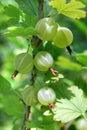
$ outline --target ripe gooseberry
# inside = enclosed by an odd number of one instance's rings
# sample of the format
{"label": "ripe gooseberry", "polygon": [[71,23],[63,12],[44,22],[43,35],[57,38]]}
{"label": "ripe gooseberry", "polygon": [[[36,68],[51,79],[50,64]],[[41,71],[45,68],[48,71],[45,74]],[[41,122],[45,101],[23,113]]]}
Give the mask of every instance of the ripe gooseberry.
{"label": "ripe gooseberry", "polygon": [[60,48],[64,48],[68,46],[72,43],[73,39],[73,35],[71,31],[71,30],[65,27],[59,27],[58,26],[57,31],[53,39],[54,44],[58,47]]}
{"label": "ripe gooseberry", "polygon": [[37,94],[37,88],[33,86],[27,86],[23,89],[22,96],[23,100],[26,105],[33,106],[37,104],[38,103]]}
{"label": "ripe gooseberry", "polygon": [[38,36],[41,40],[50,41],[52,40],[57,30],[57,25],[53,19],[51,18],[42,18],[42,19],[38,21],[35,27],[38,32]]}
{"label": "ripe gooseberry", "polygon": [[53,89],[48,87],[44,87],[40,89],[37,94],[37,97],[39,101],[42,105],[47,105],[45,106],[52,104],[54,101],[56,97],[56,95]]}
{"label": "ripe gooseberry", "polygon": [[33,68],[33,59],[31,55],[27,53],[21,53],[16,56],[14,62],[16,72],[17,71],[20,73],[24,74],[30,72]]}
{"label": "ripe gooseberry", "polygon": [[53,59],[50,53],[49,53],[45,51],[41,51],[38,53],[37,54],[34,59],[34,64],[36,68],[40,71],[47,71],[53,64]]}

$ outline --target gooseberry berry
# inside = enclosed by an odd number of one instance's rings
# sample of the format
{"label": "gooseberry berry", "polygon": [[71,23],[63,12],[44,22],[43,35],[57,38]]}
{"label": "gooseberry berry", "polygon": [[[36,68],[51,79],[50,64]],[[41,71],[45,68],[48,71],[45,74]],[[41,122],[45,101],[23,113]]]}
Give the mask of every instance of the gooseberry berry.
{"label": "gooseberry berry", "polygon": [[51,18],[42,18],[42,19],[38,21],[35,27],[38,32],[38,36],[41,40],[50,41],[52,40],[57,30],[57,25],[53,19]]}
{"label": "gooseberry berry", "polygon": [[34,59],[34,64],[36,68],[40,71],[47,71],[53,64],[53,59],[50,53],[49,53],[45,51],[39,51],[41,52],[37,53]]}
{"label": "gooseberry berry", "polygon": [[23,73],[24,74],[30,72],[33,68],[33,59],[31,55],[27,53],[22,53],[18,54],[15,58],[14,62],[15,68],[15,70],[19,72],[19,73]]}
{"label": "gooseberry berry", "polygon": [[53,39],[54,44],[60,48],[64,48],[68,46],[72,43],[73,39],[73,35],[70,29],[69,29],[65,27],[59,27],[58,26],[57,31]]}
{"label": "gooseberry berry", "polygon": [[37,94],[37,97],[39,101],[42,105],[49,105],[54,102],[54,101],[56,97],[56,95],[53,89],[48,87],[44,87],[40,89]]}
{"label": "gooseberry berry", "polygon": [[33,106],[37,104],[38,103],[37,94],[37,88],[33,86],[27,86],[23,89],[22,96],[23,100],[26,105]]}

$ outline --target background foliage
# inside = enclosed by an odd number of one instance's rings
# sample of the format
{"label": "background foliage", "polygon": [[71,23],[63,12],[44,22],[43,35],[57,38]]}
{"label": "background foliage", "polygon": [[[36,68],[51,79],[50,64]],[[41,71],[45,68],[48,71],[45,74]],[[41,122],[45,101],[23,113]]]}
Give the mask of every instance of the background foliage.
{"label": "background foliage", "polygon": [[[73,43],[71,46],[73,52],[71,56],[66,49],[61,49],[57,48],[50,42],[41,44],[37,50],[36,48],[34,54],[41,50],[45,50],[51,53],[55,61],[55,69],[65,77],[63,79],[58,77],[52,77],[52,74],[49,72],[44,73],[46,74],[39,73],[35,80],[35,85],[39,88],[45,85],[44,84],[43,79],[49,82],[49,87],[52,87],[55,91],[59,102],[57,102],[58,108],[54,109],[54,113],[57,113],[57,111],[60,111],[60,115],[55,114],[56,117],[58,121],[53,121],[52,115],[46,116],[42,114],[45,110],[49,110],[50,109],[43,106],[41,112],[39,106],[40,105],[31,108],[32,116],[32,121],[26,123],[26,126],[32,128],[37,128],[37,130],[49,130],[47,129],[54,130],[62,129],[63,124],[59,121],[69,121],[72,119],[76,118],[72,123],[69,128],[69,130],[87,130],[87,122],[83,119],[86,118],[84,114],[87,110],[87,53],[87,17],[80,19],[81,20],[76,19],[72,19],[64,15],[64,11],[62,14],[56,15],[57,11],[48,5],[48,0],[46,0],[44,4],[44,15],[46,16],[51,15],[59,25],[68,27],[72,30],[74,37]],[[27,1],[21,0],[0,0],[0,130],[20,130],[22,126],[25,110],[24,105],[20,101],[21,96],[21,92],[26,85],[30,83],[31,74],[23,75],[20,74],[12,81],[11,76],[14,71],[14,64],[13,64],[15,56],[20,52],[26,51],[30,43],[27,39],[31,39],[32,35],[36,35],[35,25],[38,20],[38,0],[25,0]],[[83,2],[86,6],[83,10],[87,11],[87,1],[85,0],[79,0]],[[70,90],[70,86],[74,85],[79,87],[74,90]],[[74,98],[70,99],[73,93],[76,94]],[[72,111],[67,111],[66,112],[67,108],[72,108]],[[54,83],[55,80],[59,80],[58,82]],[[74,105],[70,104],[72,99],[73,104]],[[78,113],[72,113],[73,110]],[[30,51],[32,51],[32,47],[30,47]],[[77,109],[78,107],[79,105],[79,109]]]}

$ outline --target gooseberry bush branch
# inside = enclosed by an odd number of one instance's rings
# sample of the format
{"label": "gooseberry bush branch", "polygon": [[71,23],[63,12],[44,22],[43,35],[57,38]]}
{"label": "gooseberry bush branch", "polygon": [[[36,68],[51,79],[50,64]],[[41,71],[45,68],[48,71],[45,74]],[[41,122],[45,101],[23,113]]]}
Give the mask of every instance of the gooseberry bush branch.
{"label": "gooseberry bush branch", "polygon": [[[31,106],[25,105],[26,109],[25,108],[25,113],[22,127],[22,130],[30,130],[30,128],[27,129],[25,125],[26,122],[30,119],[31,113]],[[43,10],[43,8],[44,0],[38,0],[38,14],[40,20],[44,15]],[[41,44],[42,41],[37,37],[36,36],[32,36],[31,41],[31,43],[34,42],[34,46],[37,47]],[[32,72],[30,82],[29,86],[30,85],[32,85],[33,87],[35,80],[35,78],[37,74]],[[28,51],[27,52],[29,51],[29,45],[28,47]],[[33,71],[35,69],[34,67]]]}

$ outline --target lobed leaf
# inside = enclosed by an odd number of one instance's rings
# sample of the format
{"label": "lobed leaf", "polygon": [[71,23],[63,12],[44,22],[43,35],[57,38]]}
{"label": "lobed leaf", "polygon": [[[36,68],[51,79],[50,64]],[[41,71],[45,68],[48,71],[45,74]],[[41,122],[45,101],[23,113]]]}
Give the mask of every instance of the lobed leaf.
{"label": "lobed leaf", "polygon": [[72,87],[68,89],[75,95],[70,99],[63,99],[63,98],[59,100],[57,100],[56,105],[53,111],[54,113],[54,119],[57,121],[61,121],[65,123],[78,117],[82,115],[84,116],[87,109],[87,99],[84,95],[83,91],[77,87],[75,86]]}
{"label": "lobed leaf", "polygon": [[86,17],[86,12],[81,9],[82,8],[86,7],[85,6],[82,2],[74,0],[69,1],[71,2],[66,3],[66,0],[53,0],[49,2],[50,7],[51,6],[57,10],[59,14],[63,14],[69,17],[74,19],[77,18],[79,19],[80,18]]}
{"label": "lobed leaf", "polygon": [[53,6],[52,7],[57,9],[58,10],[62,10],[64,8],[66,1],[67,0],[53,0],[49,2],[49,5]]}

